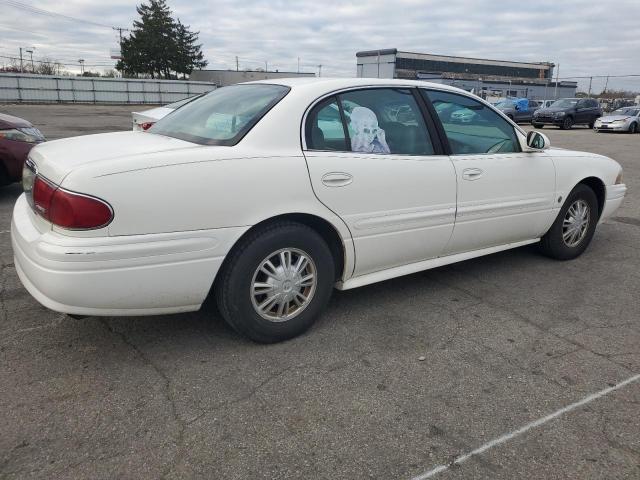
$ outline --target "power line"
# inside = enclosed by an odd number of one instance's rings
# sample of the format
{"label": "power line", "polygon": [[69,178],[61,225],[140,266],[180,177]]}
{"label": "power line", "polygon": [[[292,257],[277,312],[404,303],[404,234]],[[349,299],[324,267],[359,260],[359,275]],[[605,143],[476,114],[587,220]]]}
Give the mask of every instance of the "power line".
{"label": "power line", "polygon": [[101,23],[83,19],[47,10],[20,2],[13,0],[0,0],[0,2],[12,7],[32,13],[50,17],[51,18],[58,18],[70,21],[72,21],[111,29],[115,27]]}
{"label": "power line", "polygon": [[[64,63],[60,61],[53,60],[49,61],[45,60],[35,60],[34,58],[33,62],[35,63],[46,64],[59,65],[67,67],[74,66],[72,67],[77,67],[77,61],[74,63]],[[114,67],[113,63],[106,63],[90,64],[84,63],[84,67]],[[18,61],[19,57],[0,55],[0,59],[1,58]]]}

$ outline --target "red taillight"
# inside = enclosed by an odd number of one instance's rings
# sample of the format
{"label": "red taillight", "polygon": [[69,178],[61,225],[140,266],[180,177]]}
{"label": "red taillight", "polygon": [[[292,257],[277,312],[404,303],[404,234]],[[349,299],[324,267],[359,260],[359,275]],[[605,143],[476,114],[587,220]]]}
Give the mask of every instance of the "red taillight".
{"label": "red taillight", "polygon": [[36,212],[50,222],[58,226],[69,229],[93,229],[105,226],[113,219],[113,213],[109,205],[97,198],[64,190],[52,184],[37,175],[33,187],[33,202]]}
{"label": "red taillight", "polygon": [[152,126],[153,126],[155,122],[144,122],[139,125],[143,131],[149,130],[148,129]]}

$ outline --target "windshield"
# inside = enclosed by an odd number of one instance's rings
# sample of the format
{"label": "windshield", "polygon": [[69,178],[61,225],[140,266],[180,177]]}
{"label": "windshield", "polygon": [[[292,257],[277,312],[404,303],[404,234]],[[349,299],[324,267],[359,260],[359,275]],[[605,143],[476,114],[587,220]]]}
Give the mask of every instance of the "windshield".
{"label": "windshield", "polygon": [[574,106],[578,103],[579,99],[562,99],[555,101],[551,106],[551,107],[556,108],[565,108]]}
{"label": "windshield", "polygon": [[281,85],[261,84],[246,84],[219,88],[187,104],[155,123],[147,132],[168,136],[203,145],[234,145],[276,104],[288,93],[289,88]]}
{"label": "windshield", "polygon": [[633,116],[637,115],[640,110],[640,109],[636,108],[620,108],[612,112],[612,115],[622,115]]}
{"label": "windshield", "polygon": [[200,97],[204,95],[205,94],[201,94],[193,96],[192,96],[163,106],[166,108],[173,109],[176,109]]}
{"label": "windshield", "polygon": [[511,108],[514,106],[514,102],[509,100],[504,100],[496,103],[495,106],[498,108]]}

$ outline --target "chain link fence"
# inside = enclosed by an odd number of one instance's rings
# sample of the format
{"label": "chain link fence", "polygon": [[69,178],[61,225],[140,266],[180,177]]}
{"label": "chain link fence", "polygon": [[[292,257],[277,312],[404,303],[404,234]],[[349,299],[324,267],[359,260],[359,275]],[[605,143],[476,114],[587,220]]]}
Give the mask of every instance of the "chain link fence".
{"label": "chain link fence", "polygon": [[597,99],[604,111],[608,112],[622,107],[640,104],[640,74],[636,75],[600,75],[568,77],[560,77],[560,80],[570,81],[574,81],[578,83],[577,96],[586,96]]}

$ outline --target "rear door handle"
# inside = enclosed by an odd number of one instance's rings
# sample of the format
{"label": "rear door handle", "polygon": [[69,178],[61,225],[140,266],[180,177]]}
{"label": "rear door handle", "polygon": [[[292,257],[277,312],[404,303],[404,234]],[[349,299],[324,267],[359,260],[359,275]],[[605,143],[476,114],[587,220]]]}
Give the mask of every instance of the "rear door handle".
{"label": "rear door handle", "polygon": [[322,182],[325,186],[330,187],[340,187],[345,186],[351,184],[353,180],[353,176],[351,174],[344,172],[332,172],[324,174],[322,178]]}
{"label": "rear door handle", "polygon": [[468,168],[463,170],[462,175],[463,179],[471,181],[479,179],[483,175],[484,171],[478,168]]}

